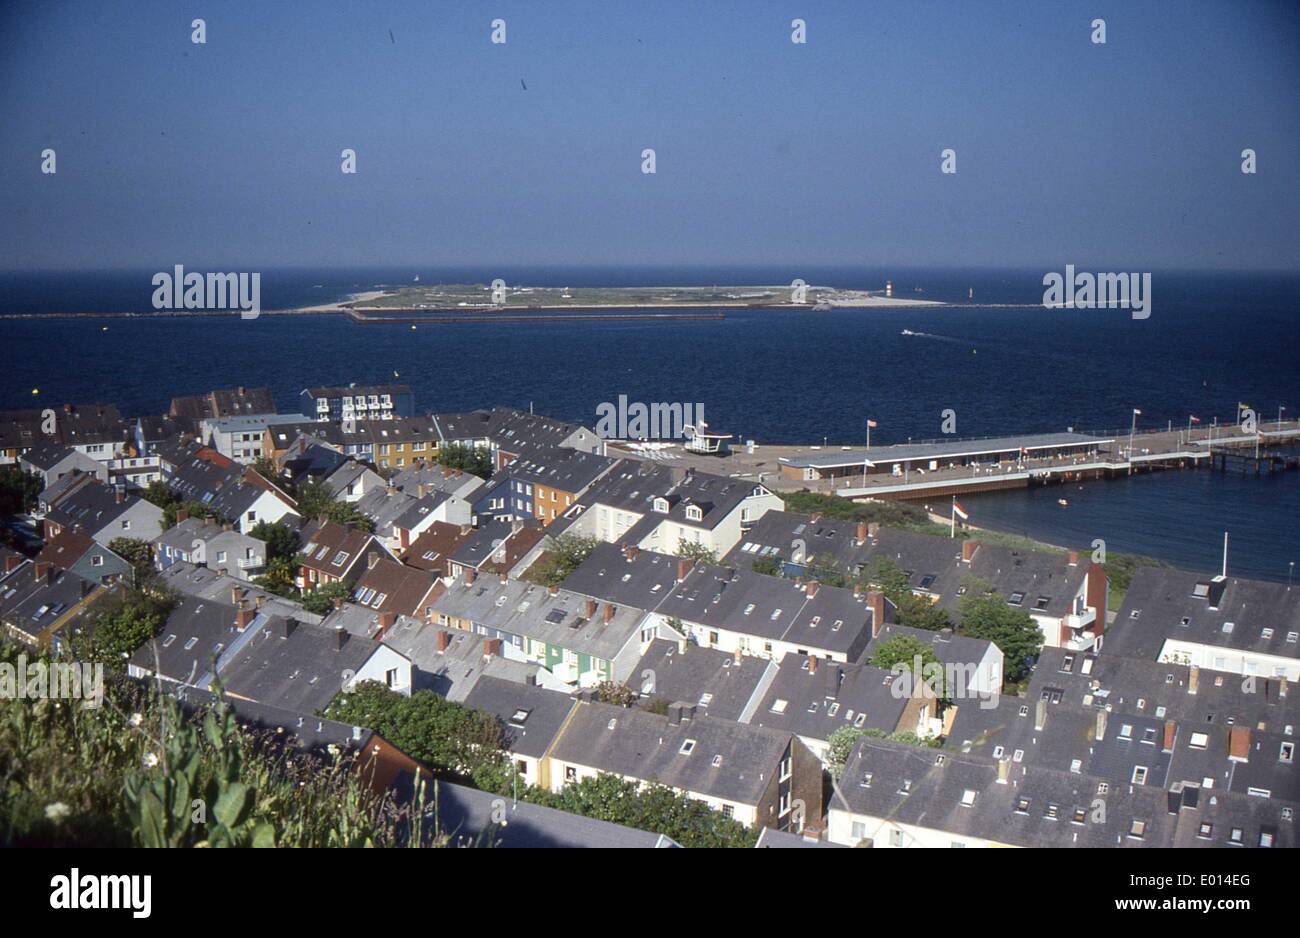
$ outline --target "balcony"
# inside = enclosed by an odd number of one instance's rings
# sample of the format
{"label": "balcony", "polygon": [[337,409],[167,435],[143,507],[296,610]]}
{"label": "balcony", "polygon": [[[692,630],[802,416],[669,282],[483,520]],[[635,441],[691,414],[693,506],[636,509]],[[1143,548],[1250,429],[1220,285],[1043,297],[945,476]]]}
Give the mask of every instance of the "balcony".
{"label": "balcony", "polygon": [[260,569],[264,564],[263,558],[255,557],[253,558],[242,558],[237,560],[237,565],[239,569],[243,570]]}
{"label": "balcony", "polygon": [[1065,618],[1065,623],[1072,631],[1078,631],[1088,627],[1096,620],[1096,614],[1095,610],[1089,607],[1085,607],[1080,613],[1067,615]]}

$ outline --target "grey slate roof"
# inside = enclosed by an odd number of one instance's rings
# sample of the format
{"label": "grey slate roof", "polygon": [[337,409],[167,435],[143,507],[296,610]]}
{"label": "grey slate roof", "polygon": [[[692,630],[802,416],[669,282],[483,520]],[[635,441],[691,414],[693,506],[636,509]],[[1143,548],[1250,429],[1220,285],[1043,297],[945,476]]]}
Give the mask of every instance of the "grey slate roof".
{"label": "grey slate roof", "polygon": [[895,676],[888,671],[868,665],[847,665],[813,659],[803,655],[787,654],[780,663],[778,672],[750,721],[752,725],[784,730],[807,739],[826,741],[836,730],[844,727],[879,730],[888,733],[895,732],[911,697],[896,693]]}
{"label": "grey slate roof", "polygon": [[769,660],[752,656],[736,657],[720,650],[656,638],[650,645],[632,671],[631,684],[646,697],[674,702],[683,701],[695,703],[698,712],[727,720],[741,721],[747,707],[759,703],[755,695],[775,676],[777,665]]}
{"label": "grey slate roof", "polygon": [[790,733],[740,724],[705,715],[673,724],[671,717],[593,702],[583,702],[578,705],[552,753],[553,758],[621,776],[656,782],[678,789],[743,804],[758,804],[794,740]]}
{"label": "grey slate roof", "polygon": [[131,655],[130,663],[150,673],[155,673],[178,682],[193,682],[211,670],[213,662],[239,634],[236,628],[236,608],[229,603],[183,595],[153,642],[146,642]]}
{"label": "grey slate roof", "polygon": [[[1221,580],[1208,575],[1166,568],[1140,567],[1135,573],[1115,621],[1106,634],[1105,645],[1107,652],[1149,659],[1157,656],[1167,638],[1291,658],[1300,658],[1300,590],[1289,590],[1285,584],[1231,577]],[[1231,630],[1225,631],[1225,623],[1231,623]]]}
{"label": "grey slate roof", "polygon": [[499,718],[504,729],[504,744],[507,751],[534,758],[542,757],[553,743],[576,702],[574,698],[558,692],[488,676],[479,677],[462,704],[469,708],[488,712]]}
{"label": "grey slate roof", "polygon": [[[1261,834],[1270,834],[1276,847],[1295,845],[1293,822],[1282,818],[1285,805],[1274,800],[1215,791],[1178,789],[1176,798],[1159,786],[1119,784],[1085,774],[1008,763],[1006,784],[998,784],[998,761],[981,755],[907,746],[878,739],[861,738],[847,762],[832,799],[831,808],[947,832],[957,839],[973,837],[1028,847],[1226,846],[1237,828],[1243,844],[1258,845]],[[1104,818],[1093,810],[1097,800],[1105,802]],[[866,832],[868,837],[884,838],[882,830]]]}

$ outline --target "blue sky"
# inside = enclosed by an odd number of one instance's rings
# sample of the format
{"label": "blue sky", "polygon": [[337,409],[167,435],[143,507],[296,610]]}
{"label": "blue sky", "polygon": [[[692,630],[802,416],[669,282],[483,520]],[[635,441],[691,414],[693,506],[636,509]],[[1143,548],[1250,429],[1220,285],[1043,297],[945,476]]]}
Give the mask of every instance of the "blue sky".
{"label": "blue sky", "polygon": [[[409,264],[439,265],[876,264],[964,266],[1297,268],[1300,250],[1300,17],[1295,3],[1049,2],[776,2],[408,3],[6,2],[0,19],[0,269]],[[957,150],[957,175],[939,173],[940,150]],[[340,173],[340,150],[357,150],[358,173]],[[41,175],[40,152],[56,149],[58,174]],[[206,19],[208,44],[191,44],[189,23]],[[1239,172],[1245,147],[1258,151],[1258,174]],[[790,20],[807,21],[807,44],[790,43]],[[1089,42],[1093,17],[1106,19],[1107,44]],[[657,174],[641,174],[641,150],[656,149]],[[506,44],[490,43],[490,21],[507,21]]]}

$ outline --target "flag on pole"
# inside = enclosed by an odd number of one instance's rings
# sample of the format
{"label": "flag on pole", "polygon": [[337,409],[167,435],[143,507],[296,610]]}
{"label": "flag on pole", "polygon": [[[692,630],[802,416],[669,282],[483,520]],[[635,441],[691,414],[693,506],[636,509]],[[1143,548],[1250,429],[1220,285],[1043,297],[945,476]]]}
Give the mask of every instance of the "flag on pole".
{"label": "flag on pole", "polygon": [[867,424],[868,428],[877,428],[877,422],[868,418]]}
{"label": "flag on pole", "polygon": [[1190,422],[1199,424],[1201,422],[1199,418],[1194,415],[1189,417]]}
{"label": "flag on pole", "polygon": [[1238,402],[1237,407],[1239,411],[1244,410],[1249,410],[1251,405],[1247,404]]}
{"label": "flag on pole", "polygon": [[1133,409],[1133,414],[1136,415],[1141,415],[1143,412],[1139,409],[1134,408],[1136,409]]}
{"label": "flag on pole", "polygon": [[954,499],[952,504],[954,514],[962,520],[965,521],[969,519],[969,513]]}

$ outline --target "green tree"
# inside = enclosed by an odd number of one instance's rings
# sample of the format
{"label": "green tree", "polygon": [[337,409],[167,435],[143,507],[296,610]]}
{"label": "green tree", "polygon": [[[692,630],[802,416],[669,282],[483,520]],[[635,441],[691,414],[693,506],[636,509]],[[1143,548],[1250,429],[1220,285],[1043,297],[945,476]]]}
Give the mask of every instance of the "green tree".
{"label": "green tree", "polygon": [[100,662],[116,670],[124,668],[124,661],[140,647],[159,633],[177,602],[175,595],[165,591],[149,592],[131,590],[98,604],[92,618],[88,647],[76,650],[92,660]]}
{"label": "green tree", "polygon": [[305,594],[302,600],[303,607],[309,612],[323,616],[328,614],[334,607],[335,599],[350,600],[352,593],[351,588],[345,582],[333,582],[319,586]]}
{"label": "green tree", "polygon": [[286,558],[292,560],[298,552],[298,536],[295,531],[282,521],[273,523],[262,520],[249,531],[249,536],[262,541],[266,544],[268,562],[275,559]]}
{"label": "green tree", "polygon": [[603,703],[628,708],[632,707],[639,699],[638,692],[625,683],[619,683],[612,681],[603,681],[594,686],[593,691],[595,699]]}
{"label": "green tree", "polygon": [[178,512],[185,511],[190,519],[215,519],[215,514],[206,504],[196,501],[178,502],[174,501],[163,508],[163,517],[161,523],[163,529],[169,529],[178,523]]}
{"label": "green tree", "polygon": [[1043,637],[1040,629],[1028,612],[1008,605],[1004,596],[990,591],[987,582],[973,578],[966,578],[966,592],[959,602],[959,613],[961,620],[961,633],[970,637],[993,642],[1004,653],[1004,675],[1011,682],[1019,681],[1028,674],[1030,661],[1038,656],[1043,644]]}
{"label": "green tree", "polygon": [[373,532],[373,522],[358,510],[354,504],[336,498],[323,481],[312,479],[297,486],[297,497],[298,513],[302,518],[310,520],[322,517],[341,525],[352,525],[369,532]]}
{"label": "green tree", "polygon": [[265,573],[253,579],[253,583],[260,588],[281,596],[292,597],[298,593],[295,580],[297,569],[292,558],[278,557],[268,561]]}
{"label": "green tree", "polygon": [[12,516],[32,511],[37,505],[39,493],[43,489],[40,477],[34,474],[25,472],[16,465],[0,466],[0,516]]}
{"label": "green tree", "polygon": [[107,548],[132,565],[133,575],[132,585],[141,590],[154,582],[157,574],[153,564],[152,548],[149,542],[138,539],[121,537],[111,540]]}
{"label": "green tree", "polygon": [[436,455],[437,462],[449,468],[459,469],[485,479],[491,476],[493,467],[490,452],[485,448],[470,445],[453,443],[441,446]]}
{"label": "green tree", "polygon": [[784,571],[783,560],[777,555],[771,555],[757,558],[751,563],[751,569],[756,573],[772,576],[782,576]]}
{"label": "green tree", "polygon": [[371,728],[401,750],[430,768],[437,777],[472,785],[483,790],[504,794],[510,792],[517,781],[516,773],[503,749],[503,729],[498,718],[491,714],[463,707],[429,691],[418,691],[406,697],[376,682],[364,682],[335,698],[322,715],[328,718]]}
{"label": "green tree", "polygon": [[858,578],[859,583],[864,589],[881,591],[888,598],[897,605],[904,596],[911,595],[910,586],[907,576],[892,557],[882,555],[878,557],[860,571]]}
{"label": "green tree", "polygon": [[806,579],[816,580],[823,585],[835,587],[844,587],[848,581],[844,569],[833,555],[822,553],[814,556],[807,564],[805,568]]}
{"label": "green tree", "polygon": [[938,631],[952,626],[947,610],[926,598],[907,592],[894,600],[897,609],[896,618],[900,624],[930,631]]}
{"label": "green tree", "polygon": [[680,538],[677,547],[676,556],[704,564],[717,564],[716,552],[700,543],[690,542],[684,538]]}
{"label": "green tree", "polygon": [[758,832],[694,799],[659,784],[643,785],[611,775],[603,774],[568,784],[558,793],[529,788],[526,796],[528,800],[562,810],[668,836],[684,847],[713,848],[727,847],[752,848],[757,840]]}
{"label": "green tree", "polygon": [[[923,680],[940,697],[944,697],[945,689],[941,665],[933,649],[929,644],[909,635],[897,634],[877,644],[869,663],[875,667],[894,672],[896,668],[912,673],[914,679]],[[921,674],[916,673],[918,658],[920,662]]]}
{"label": "green tree", "polygon": [[565,534],[550,541],[548,549],[530,568],[526,576],[530,581],[546,587],[562,585],[564,581],[590,554],[600,542],[597,538],[571,534]]}

